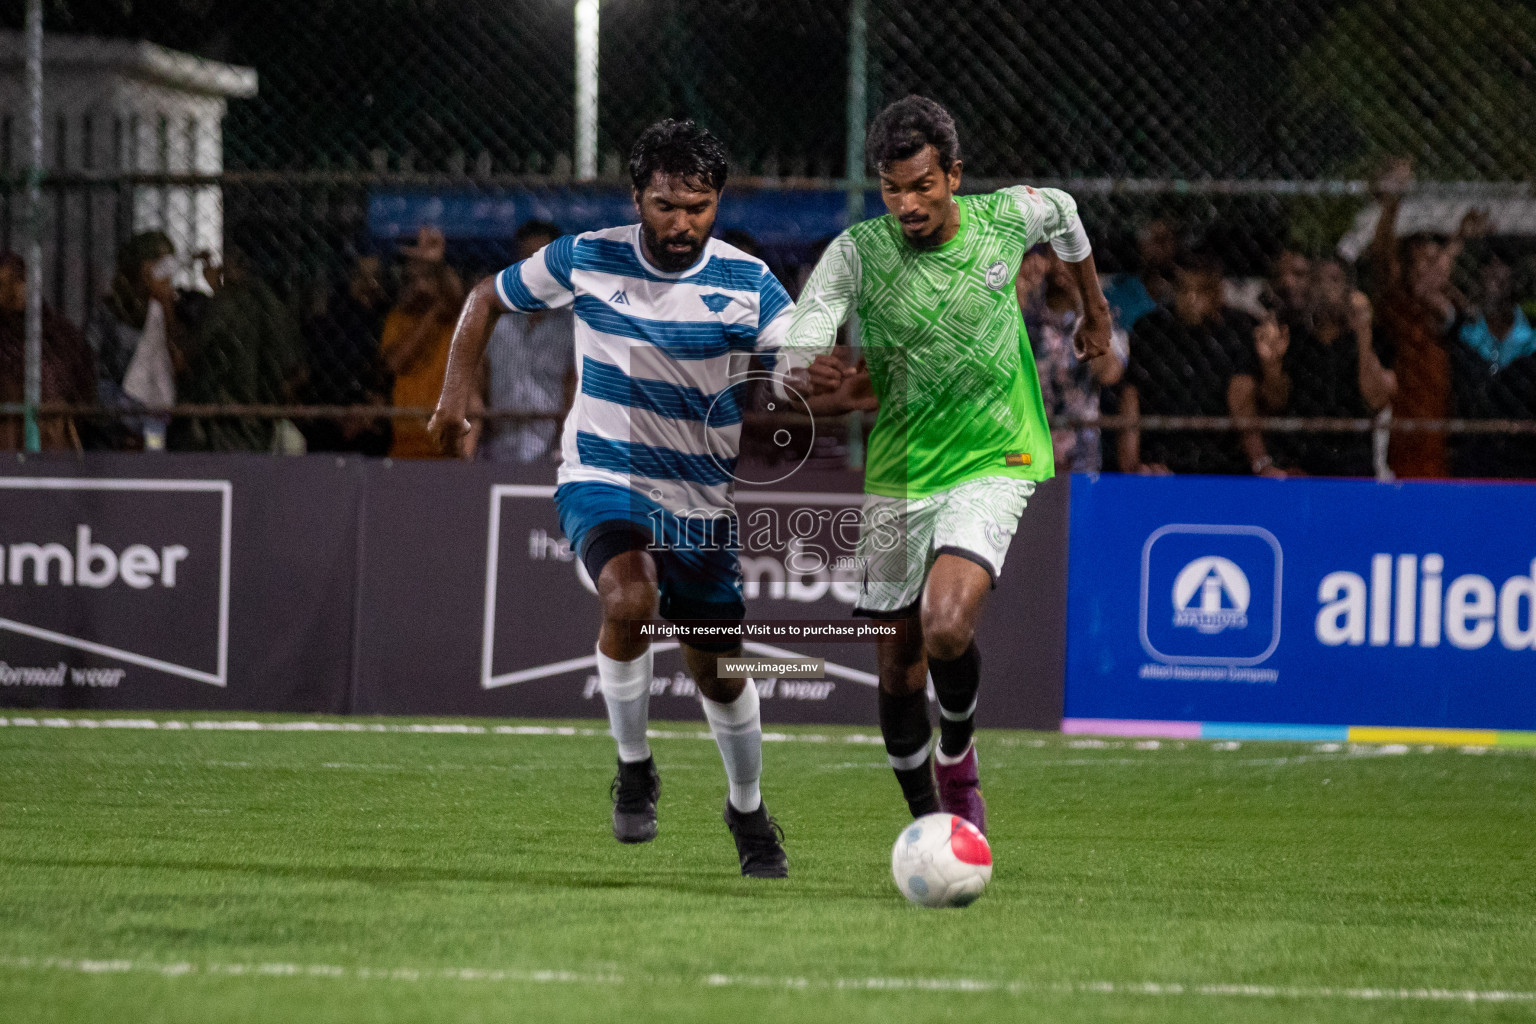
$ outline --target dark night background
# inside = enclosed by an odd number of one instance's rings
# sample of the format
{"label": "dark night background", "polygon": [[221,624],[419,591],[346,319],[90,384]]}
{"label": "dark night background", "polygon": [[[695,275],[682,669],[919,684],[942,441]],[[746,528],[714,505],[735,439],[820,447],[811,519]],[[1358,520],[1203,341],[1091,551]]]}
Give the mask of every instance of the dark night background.
{"label": "dark night background", "polygon": [[[1281,0],[1277,2],[1078,0],[931,2],[870,0],[870,106],[918,89],[952,106],[960,123],[971,172],[984,175],[1304,178],[1353,173],[1384,151],[1411,153],[1425,178],[1526,178],[1536,166],[1536,15],[1529,6],[1500,0]],[[258,69],[260,97],[232,105],[226,131],[230,168],[370,168],[375,149],[388,151],[391,169],[443,170],[457,150],[472,168],[483,150],[497,173],[541,172],[571,148],[572,8],[565,0],[47,0],[45,22],[49,30],[137,38]],[[747,172],[839,176],[844,172],[846,8],[812,0],[607,0],[601,9],[601,153],[618,153],[645,122],[666,114],[691,114],[717,129]],[[22,3],[5,0],[0,23],[20,27]]]}

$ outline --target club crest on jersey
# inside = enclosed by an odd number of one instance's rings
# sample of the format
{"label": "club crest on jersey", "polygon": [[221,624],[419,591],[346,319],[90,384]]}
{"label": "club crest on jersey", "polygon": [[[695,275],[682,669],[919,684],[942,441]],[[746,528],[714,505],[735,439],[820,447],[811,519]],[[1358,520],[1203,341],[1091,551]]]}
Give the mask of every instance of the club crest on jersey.
{"label": "club crest on jersey", "polygon": [[731,297],[721,293],[710,293],[699,296],[701,300],[708,310],[713,313],[721,313],[731,301]]}
{"label": "club crest on jersey", "polygon": [[1008,264],[1003,260],[999,259],[987,267],[984,275],[985,285],[994,290],[1002,290],[1009,281]]}

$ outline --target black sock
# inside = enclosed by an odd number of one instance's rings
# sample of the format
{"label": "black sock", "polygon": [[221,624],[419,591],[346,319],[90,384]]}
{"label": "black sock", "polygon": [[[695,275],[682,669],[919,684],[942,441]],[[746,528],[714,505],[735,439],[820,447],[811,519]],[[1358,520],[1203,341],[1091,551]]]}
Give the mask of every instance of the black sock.
{"label": "black sock", "polygon": [[964,753],[974,734],[974,714],[980,679],[980,662],[978,649],[974,640],[957,659],[943,660],[929,656],[928,664],[941,712],[939,749],[946,757],[954,757]]}
{"label": "black sock", "polygon": [[938,811],[938,803],[927,751],[932,731],[928,715],[926,696],[922,690],[902,695],[889,694],[883,688],[878,691],[879,720],[887,752],[900,787],[914,818]]}

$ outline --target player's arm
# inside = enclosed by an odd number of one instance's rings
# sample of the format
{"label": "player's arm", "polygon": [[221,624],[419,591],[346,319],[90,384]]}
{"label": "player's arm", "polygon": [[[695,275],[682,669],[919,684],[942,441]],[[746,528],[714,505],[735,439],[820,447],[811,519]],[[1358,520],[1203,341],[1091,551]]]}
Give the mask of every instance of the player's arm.
{"label": "player's arm", "polygon": [[566,237],[551,243],[530,257],[482,281],[472,289],[455,326],[443,388],[428,429],[441,453],[459,456],[471,429],[467,416],[479,383],[479,371],[493,327],[503,312],[529,313],[568,304],[574,299],[570,278],[574,238]]}
{"label": "player's arm", "polygon": [[1038,241],[1048,241],[1057,255],[1067,266],[1079,289],[1084,307],[1081,323],[1074,337],[1074,350],[1080,361],[1091,362],[1111,352],[1112,321],[1109,306],[1097,273],[1089,238],[1078,214],[1076,203],[1067,192],[1057,189],[1034,189],[1024,185],[1009,189],[1019,203],[1036,236],[1028,239],[1029,246]]}
{"label": "player's arm", "polygon": [[479,383],[478,369],[483,359],[487,343],[496,322],[505,309],[496,294],[493,279],[488,278],[471,289],[454,330],[443,388],[428,429],[439,450],[446,455],[459,455],[472,427],[466,416]]}
{"label": "player's arm", "polygon": [[[820,258],[789,317],[780,346],[774,374],[774,389],[779,398],[787,397],[787,388],[806,389],[812,395],[833,394],[843,388],[846,380],[861,371],[846,365],[832,354],[838,329],[856,306],[859,275],[859,257],[852,238],[846,232],[835,238]],[[831,414],[849,409],[823,409]]]}

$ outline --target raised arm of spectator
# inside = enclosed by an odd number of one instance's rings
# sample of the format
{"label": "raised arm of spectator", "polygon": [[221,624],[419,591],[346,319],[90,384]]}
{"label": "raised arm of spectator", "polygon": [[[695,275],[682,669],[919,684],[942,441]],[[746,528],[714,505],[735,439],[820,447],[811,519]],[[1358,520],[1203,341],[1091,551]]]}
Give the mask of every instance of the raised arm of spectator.
{"label": "raised arm of spectator", "polygon": [[[1229,413],[1234,418],[1252,418],[1259,415],[1258,402],[1258,383],[1252,375],[1240,372],[1229,379],[1227,397]],[[1283,478],[1286,474],[1274,466],[1273,459],[1269,456],[1262,432],[1256,429],[1246,429],[1240,433],[1240,444],[1255,475],[1269,476]]]}
{"label": "raised arm of spectator", "polygon": [[1402,197],[1412,187],[1414,179],[1411,160],[1405,157],[1393,159],[1372,186],[1379,209],[1379,217],[1369,251],[1371,255],[1372,292],[1379,300],[1398,281],[1401,270],[1398,259],[1396,225]]}
{"label": "raised arm of spectator", "polygon": [[429,355],[438,327],[459,309],[464,296],[462,283],[456,272],[444,263],[437,268],[435,296],[431,306],[401,337],[392,339],[383,348],[383,356],[391,372],[397,375],[407,373]]}
{"label": "raised arm of spectator", "polygon": [[[1235,374],[1228,380],[1227,401],[1229,415],[1235,418],[1253,418],[1265,413],[1277,413],[1285,408],[1289,400],[1290,380],[1283,367],[1283,358],[1289,346],[1289,329],[1268,317],[1255,325],[1252,343],[1252,362],[1240,358]],[[1245,429],[1240,432],[1240,444],[1254,474],[1282,478],[1286,475],[1274,465],[1261,430],[1256,429]]]}
{"label": "raised arm of spectator", "polygon": [[[1128,356],[1119,393],[1119,413],[1134,422],[1141,414],[1141,383],[1153,384],[1154,378],[1146,364],[1148,347],[1145,332],[1150,318],[1144,318],[1132,329],[1128,344]],[[1120,471],[1126,473],[1168,473],[1167,467],[1161,465],[1147,466],[1142,460],[1141,434],[1137,426],[1120,430],[1116,444]]]}
{"label": "raised arm of spectator", "polygon": [[[1140,432],[1135,426],[1120,430],[1117,445],[1120,471],[1124,473],[1145,473],[1150,470],[1142,464],[1141,457]],[[1135,384],[1125,383],[1120,390],[1120,414],[1133,420],[1140,415],[1139,394]]]}
{"label": "raised arm of spectator", "polygon": [[531,312],[570,305],[574,299],[571,278],[574,254],[574,236],[566,236],[554,241],[530,257],[480,282],[471,290],[455,326],[443,388],[428,429],[440,451],[448,455],[460,455],[472,428],[467,418],[480,383],[480,369],[493,327],[503,312]]}
{"label": "raised arm of spectator", "polygon": [[1258,323],[1254,330],[1254,352],[1257,357],[1260,371],[1257,389],[1258,404],[1261,411],[1267,414],[1278,414],[1288,406],[1292,381],[1284,369],[1283,360],[1290,344],[1289,329],[1270,316]]}
{"label": "raised arm of spectator", "polygon": [[1349,326],[1355,336],[1358,353],[1358,384],[1361,395],[1367,406],[1375,413],[1392,402],[1397,390],[1396,374],[1383,366],[1373,343],[1372,308],[1369,298],[1362,292],[1356,291],[1350,296]]}

